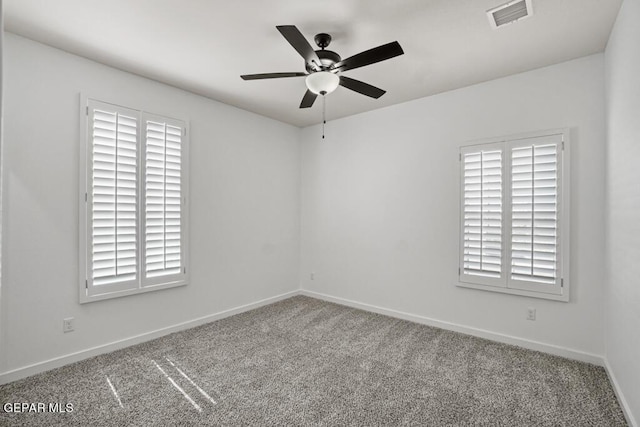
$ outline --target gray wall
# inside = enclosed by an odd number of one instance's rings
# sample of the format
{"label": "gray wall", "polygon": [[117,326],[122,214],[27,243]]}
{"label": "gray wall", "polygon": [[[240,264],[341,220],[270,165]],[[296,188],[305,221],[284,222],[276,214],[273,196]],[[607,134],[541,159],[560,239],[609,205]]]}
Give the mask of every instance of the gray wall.
{"label": "gray wall", "polygon": [[607,255],[605,328],[606,356],[610,370],[636,423],[640,422],[640,48],[640,0],[625,0],[620,11],[606,50],[607,121],[606,178],[606,215]]}
{"label": "gray wall", "polygon": [[[3,359],[1,373],[143,334],[295,290],[298,286],[299,240],[299,129],[149,80],[86,60],[8,33],[5,39],[5,96],[4,199],[5,203],[2,308],[4,335],[1,343]],[[183,117],[190,120],[190,231],[191,282],[189,286],[80,305],[78,301],[78,204],[80,91],[98,99],[169,116]],[[62,334],[62,319],[66,317],[76,317],[76,331]]]}
{"label": "gray wall", "polygon": [[[319,127],[304,128],[302,152],[302,244],[301,283],[303,289],[331,296],[424,317],[467,332],[600,363],[604,352],[603,335],[604,223],[604,78],[603,55],[599,54],[327,123],[327,139],[321,140]],[[466,141],[569,126],[572,140],[571,179],[571,301],[567,303],[522,297],[456,287],[459,249],[459,146]],[[526,321],[527,306],[537,308],[537,321]]]}

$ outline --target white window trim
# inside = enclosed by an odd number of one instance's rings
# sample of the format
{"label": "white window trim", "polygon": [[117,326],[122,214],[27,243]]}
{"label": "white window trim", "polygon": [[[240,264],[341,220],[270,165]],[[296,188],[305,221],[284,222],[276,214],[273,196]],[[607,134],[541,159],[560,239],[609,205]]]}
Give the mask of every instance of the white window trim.
{"label": "white window trim", "polygon": [[[456,286],[464,288],[477,289],[508,294],[566,302],[570,301],[570,207],[571,203],[570,194],[570,161],[571,155],[570,128],[560,128],[505,136],[474,141],[465,144],[460,147],[459,162],[459,216],[459,251],[458,274]],[[544,286],[529,286],[525,281],[518,281],[515,286],[507,281],[510,252],[510,242],[506,242],[510,235],[511,223],[505,212],[511,209],[510,204],[511,195],[506,186],[507,179],[503,178],[502,184],[503,190],[503,230],[502,253],[503,277],[488,281],[462,274],[464,250],[463,235],[464,231],[463,210],[464,173],[462,165],[463,153],[471,148],[504,146],[508,143],[520,144],[529,139],[556,135],[562,135],[558,176],[559,186],[559,228],[558,276],[560,280],[559,290],[556,286],[548,289]],[[510,156],[507,150],[503,150],[503,170],[510,170]]]}
{"label": "white window trim", "polygon": [[[78,286],[80,304],[142,293],[188,285],[190,280],[189,255],[189,182],[189,121],[146,112],[142,109],[136,109],[80,94],[80,144],[79,167],[79,257],[79,277]],[[102,292],[95,288],[90,289],[88,275],[89,262],[88,253],[90,247],[89,237],[91,233],[88,222],[91,193],[90,189],[91,179],[88,166],[91,142],[88,132],[89,118],[89,106],[91,102],[108,105],[117,110],[135,113],[138,120],[138,141],[142,144],[143,133],[145,119],[159,119],[179,125],[184,128],[182,152],[181,193],[183,204],[181,210],[182,217],[181,225],[182,229],[181,248],[183,259],[183,273],[167,277],[159,283],[156,279],[144,279],[144,240],[143,236],[144,224],[144,185],[141,171],[143,160],[139,162],[138,180],[139,184],[138,199],[139,212],[137,224],[138,230],[138,277],[134,287],[123,285],[109,285],[109,290]],[[141,148],[139,152],[139,159],[143,158]]]}

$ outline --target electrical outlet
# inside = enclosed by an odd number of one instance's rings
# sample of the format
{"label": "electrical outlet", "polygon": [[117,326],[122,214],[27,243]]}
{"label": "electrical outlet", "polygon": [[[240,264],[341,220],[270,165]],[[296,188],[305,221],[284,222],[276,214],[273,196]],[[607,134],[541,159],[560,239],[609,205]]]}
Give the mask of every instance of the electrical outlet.
{"label": "electrical outlet", "polygon": [[75,319],[72,317],[68,318],[63,319],[63,332],[65,333],[74,331],[75,327]]}
{"label": "electrical outlet", "polygon": [[527,310],[527,320],[530,320],[535,321],[536,319],[536,309],[534,308],[529,307]]}
{"label": "electrical outlet", "polygon": [[312,272],[310,274],[310,280],[314,280],[315,278],[315,274],[316,273]]}

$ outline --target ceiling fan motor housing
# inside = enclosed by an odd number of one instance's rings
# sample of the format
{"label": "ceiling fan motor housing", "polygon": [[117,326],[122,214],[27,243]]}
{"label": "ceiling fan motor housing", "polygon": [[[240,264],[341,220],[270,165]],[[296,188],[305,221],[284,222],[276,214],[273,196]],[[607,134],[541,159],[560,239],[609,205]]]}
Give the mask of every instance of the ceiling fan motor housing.
{"label": "ceiling fan motor housing", "polygon": [[[317,55],[321,62],[320,67],[321,65],[321,70],[328,70],[333,64],[341,61],[341,57],[335,52],[328,50],[323,49],[315,51]],[[320,71],[316,67],[312,67],[308,62],[306,65],[306,71],[311,72]]]}
{"label": "ceiling fan motor housing", "polygon": [[320,71],[328,71],[333,64],[341,61],[341,57],[335,52],[324,49],[331,44],[332,36],[326,33],[320,33],[315,35],[314,40],[317,45],[321,49],[315,51],[321,63],[316,66],[310,63],[306,63],[305,65],[306,71],[310,73]]}

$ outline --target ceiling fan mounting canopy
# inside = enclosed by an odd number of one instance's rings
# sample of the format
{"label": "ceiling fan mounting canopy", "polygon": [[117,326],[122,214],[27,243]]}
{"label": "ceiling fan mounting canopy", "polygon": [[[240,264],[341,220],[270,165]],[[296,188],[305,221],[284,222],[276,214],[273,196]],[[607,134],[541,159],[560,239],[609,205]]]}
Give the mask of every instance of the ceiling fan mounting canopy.
{"label": "ceiling fan mounting canopy", "polygon": [[324,95],[332,92],[339,85],[359,93],[376,99],[383,95],[386,91],[361,81],[337,74],[353,69],[383,61],[403,54],[402,46],[396,41],[376,47],[352,56],[344,60],[335,52],[324,49],[330,45],[332,39],[330,35],[326,33],[315,34],[314,41],[320,49],[315,51],[298,29],[293,25],[285,25],[276,27],[283,36],[302,57],[305,61],[306,72],[285,72],[241,75],[242,80],[251,80],[306,76],[307,89],[299,108],[308,108],[312,106],[318,94]]}
{"label": "ceiling fan mounting canopy", "polygon": [[328,47],[332,39],[332,38],[329,34],[325,33],[320,33],[315,35],[314,40],[317,45],[322,49]]}

